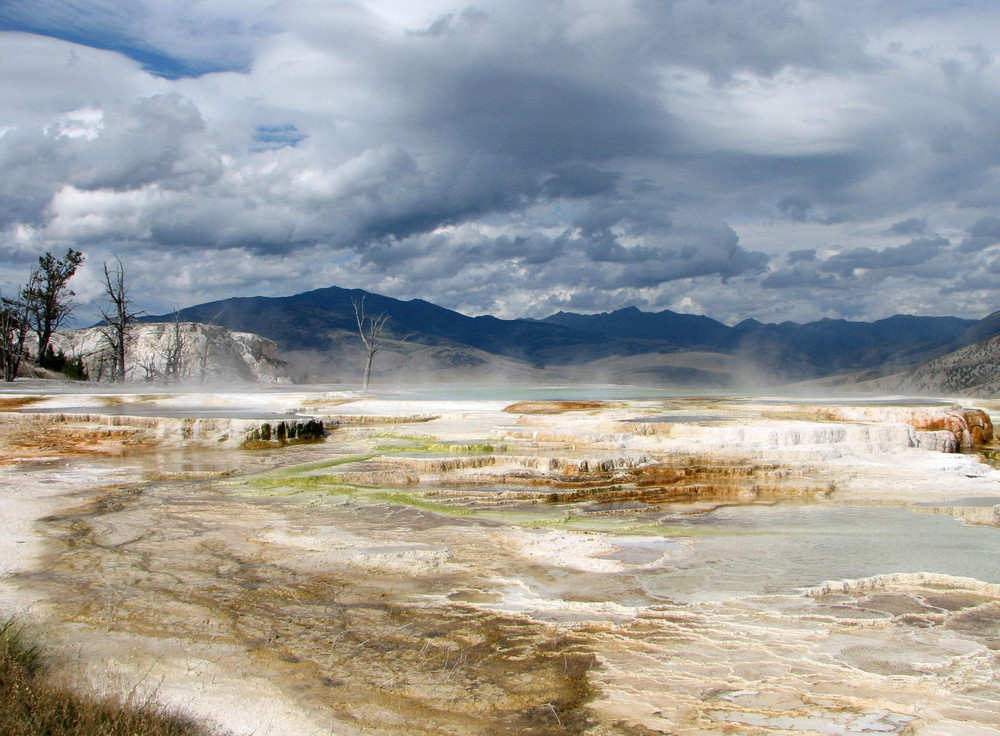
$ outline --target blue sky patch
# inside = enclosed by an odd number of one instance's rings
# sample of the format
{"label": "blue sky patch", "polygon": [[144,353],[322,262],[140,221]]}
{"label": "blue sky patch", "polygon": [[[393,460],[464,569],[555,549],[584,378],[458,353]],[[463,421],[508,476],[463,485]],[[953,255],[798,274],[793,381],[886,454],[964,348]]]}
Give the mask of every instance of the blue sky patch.
{"label": "blue sky patch", "polygon": [[299,142],[308,137],[293,124],[283,124],[270,126],[257,126],[253,135],[251,150],[256,152],[282,149],[286,147],[295,147]]}
{"label": "blue sky patch", "polygon": [[179,19],[169,28],[160,27],[141,4],[126,2],[113,3],[106,0],[4,0],[0,5],[0,31],[24,32],[53,38],[101,50],[117,52],[139,63],[151,74],[168,79],[195,78],[208,73],[224,71],[247,71],[251,60],[247,52],[240,49],[243,41],[220,34],[202,43],[188,44],[186,53],[179,53],[172,49],[171,37],[191,37],[188,26],[196,25],[197,19]]}

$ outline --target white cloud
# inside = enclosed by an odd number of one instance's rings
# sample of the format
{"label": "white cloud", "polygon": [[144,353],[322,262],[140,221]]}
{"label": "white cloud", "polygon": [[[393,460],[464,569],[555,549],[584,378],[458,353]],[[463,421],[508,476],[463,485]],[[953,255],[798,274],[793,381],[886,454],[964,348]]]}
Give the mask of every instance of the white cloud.
{"label": "white cloud", "polygon": [[[0,115],[0,232],[14,267],[0,271],[3,289],[12,288],[17,270],[43,251],[80,247],[94,264],[116,252],[131,260],[148,303],[168,306],[252,293],[283,294],[333,284],[423,298],[466,311],[538,316],[557,308],[604,309],[634,303],[657,308],[698,305],[717,318],[885,317],[903,304],[917,312],[975,315],[997,297],[989,270],[996,257],[972,229],[1000,215],[1000,45],[990,32],[1000,11],[978,2],[958,6],[741,0],[723,4],[684,0],[667,4],[574,0],[558,5],[488,0],[471,6],[379,0],[353,2],[134,0],[134,24],[123,7],[103,2],[76,34],[98,47],[118,39],[122,54],[24,32],[0,35],[0,81],[6,96]],[[86,2],[51,2],[7,6],[64,30],[80,19]],[[945,258],[934,248],[935,236],[948,240],[948,254],[965,243],[964,258]],[[160,72],[181,70],[178,80],[143,71],[153,53]],[[812,249],[817,257],[788,264],[785,254]],[[14,27],[10,9],[0,11],[0,27]],[[139,275],[169,265],[168,279]],[[958,285],[975,282],[974,295],[961,294]],[[920,233],[899,229],[906,223],[922,223]]]}
{"label": "white cloud", "polygon": [[0,126],[20,128],[40,128],[53,123],[65,112],[88,107],[96,108],[116,100],[132,100],[139,96],[166,91],[170,86],[163,80],[156,79],[141,71],[140,65],[119,54],[26,33],[0,32],[0,77],[4,90],[4,105],[0,107]]}
{"label": "white cloud", "polygon": [[808,71],[789,67],[772,76],[765,76],[739,71],[725,84],[713,84],[707,72],[674,68],[662,71],[664,106],[682,123],[685,135],[707,150],[735,150],[761,155],[786,156],[854,151],[858,144],[858,135],[881,119],[882,113],[874,103],[867,100],[867,92],[860,79],[833,74]]}
{"label": "white cloud", "polygon": [[112,240],[130,241],[135,240],[147,240],[149,236],[148,224],[143,213],[149,209],[151,196],[162,197],[162,193],[138,190],[132,190],[119,192],[106,190],[91,191],[78,189],[72,186],[67,186],[57,191],[51,200],[48,211],[50,217],[44,229],[44,235],[55,243],[81,244]]}

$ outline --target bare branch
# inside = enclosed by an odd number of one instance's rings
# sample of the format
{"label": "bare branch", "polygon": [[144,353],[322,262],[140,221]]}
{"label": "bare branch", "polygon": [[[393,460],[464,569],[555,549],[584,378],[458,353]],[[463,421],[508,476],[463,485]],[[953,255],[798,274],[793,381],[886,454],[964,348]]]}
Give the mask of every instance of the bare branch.
{"label": "bare branch", "polygon": [[358,332],[366,348],[367,355],[362,390],[367,391],[370,380],[373,360],[375,355],[384,345],[380,340],[380,336],[391,315],[384,311],[375,317],[366,315],[364,303],[365,299],[363,295],[360,299],[352,299]]}
{"label": "bare branch", "polygon": [[10,382],[16,378],[24,352],[25,341],[29,325],[29,309],[27,301],[23,296],[23,291],[20,299],[10,299],[0,297],[0,362],[2,366],[3,380]]}
{"label": "bare branch", "polygon": [[114,259],[115,265],[109,268],[108,261],[103,264],[105,305],[101,307],[100,314],[104,322],[100,329],[110,349],[111,355],[111,381],[126,381],[126,354],[131,331],[135,321],[143,313],[133,311],[133,301],[129,295],[125,277],[126,273],[120,257],[116,255]]}

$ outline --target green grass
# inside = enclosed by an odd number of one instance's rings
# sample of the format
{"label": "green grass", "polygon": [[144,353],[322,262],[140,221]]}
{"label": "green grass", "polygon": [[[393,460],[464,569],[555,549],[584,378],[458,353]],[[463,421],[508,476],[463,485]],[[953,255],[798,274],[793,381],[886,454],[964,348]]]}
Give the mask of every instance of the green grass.
{"label": "green grass", "polygon": [[167,710],[148,699],[133,696],[122,698],[101,698],[85,693],[71,691],[54,683],[45,665],[43,653],[12,619],[0,626],[0,733],[4,736],[208,736],[215,733],[176,713]]}

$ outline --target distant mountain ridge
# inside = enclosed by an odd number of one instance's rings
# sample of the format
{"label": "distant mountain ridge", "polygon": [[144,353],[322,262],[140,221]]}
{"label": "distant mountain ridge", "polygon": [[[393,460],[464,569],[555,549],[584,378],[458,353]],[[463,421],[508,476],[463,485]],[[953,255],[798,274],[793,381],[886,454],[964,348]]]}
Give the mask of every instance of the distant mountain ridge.
{"label": "distant mountain ridge", "polygon": [[[384,312],[391,316],[386,328],[387,337],[430,345],[468,346],[494,354],[534,361],[538,359],[539,347],[551,348],[583,342],[596,342],[597,338],[579,336],[558,326],[532,320],[504,320],[491,316],[469,317],[423,300],[404,301],[364,291],[329,287],[286,297],[239,297],[193,306],[180,310],[180,319],[221,325],[233,330],[255,332],[275,341],[281,350],[326,350],[334,347],[346,337],[357,340],[354,301],[364,299],[365,312],[374,315]],[[164,317],[149,317],[149,322],[175,318],[175,314]]]}
{"label": "distant mountain ridge", "polygon": [[[977,322],[951,317],[921,317],[899,315],[869,323],[825,318],[821,320],[803,324],[789,322],[766,324],[748,318],[732,328],[708,317],[671,312],[647,313],[632,307],[610,313],[582,315],[561,312],[544,320],[575,329],[611,337],[667,341],[688,349],[711,348],[725,352],[737,352],[775,366],[801,364],[804,371],[809,366],[827,372],[850,370],[862,365],[868,368],[882,365],[915,363],[940,345],[942,350],[965,332],[974,333]],[[993,332],[1000,332],[999,319]]]}
{"label": "distant mountain ridge", "polygon": [[663,340],[688,348],[702,347],[723,348],[733,347],[739,339],[733,328],[706,316],[678,313],[667,310],[656,313],[644,312],[635,307],[628,307],[613,312],[589,315],[561,312],[550,316],[541,321],[580,331],[611,337],[645,340]]}
{"label": "distant mountain ridge", "polygon": [[[750,318],[731,327],[706,316],[663,311],[652,313],[630,307],[607,313],[588,315],[560,312],[543,319],[502,319],[491,316],[470,317],[420,299],[404,301],[356,289],[329,287],[284,297],[239,297],[192,306],[179,311],[179,319],[220,325],[235,331],[255,332],[274,341],[283,353],[329,357],[311,364],[327,364],[354,354],[359,344],[352,302],[363,299],[368,314],[389,313],[385,334],[400,357],[394,370],[398,370],[419,351],[429,370],[438,362],[449,367],[487,365],[493,355],[532,370],[561,371],[580,376],[579,367],[600,362],[606,368],[615,361],[637,365],[641,356],[666,356],[690,352],[731,357],[729,372],[737,372],[736,362],[773,376],[776,381],[808,379],[842,373],[878,369],[884,372],[921,362],[1000,331],[1000,312],[979,321],[956,318],[898,315],[870,323],[828,319],[805,323],[766,324]],[[647,359],[643,365],[644,375],[679,375],[677,370],[656,372]],[[146,318],[151,321],[175,319],[177,314]],[[713,373],[711,383],[721,380]]]}

